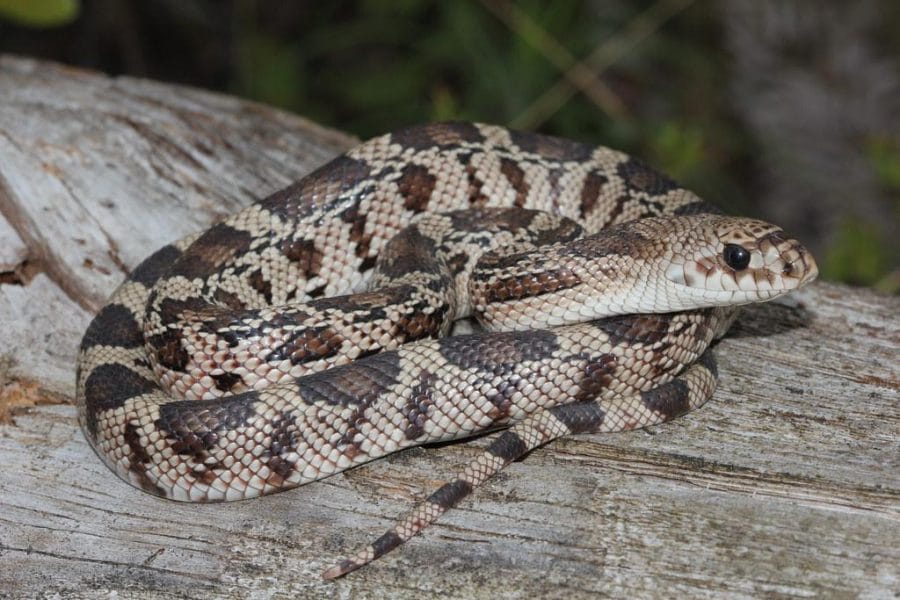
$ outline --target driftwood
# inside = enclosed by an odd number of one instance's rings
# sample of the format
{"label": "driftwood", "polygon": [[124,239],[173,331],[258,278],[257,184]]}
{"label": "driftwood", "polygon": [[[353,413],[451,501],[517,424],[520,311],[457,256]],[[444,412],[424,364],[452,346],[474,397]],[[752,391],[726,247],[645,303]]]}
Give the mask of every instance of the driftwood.
{"label": "driftwood", "polygon": [[631,434],[579,436],[555,442],[510,467],[428,531],[386,558],[340,581],[324,583],[319,574],[333,559],[376,537],[400,514],[483,448],[489,438],[404,452],[294,491],[246,502],[215,505],[178,504],[151,497],[122,483],[95,457],[77,427],[73,405],[75,351],[89,318],[131,266],[162,244],[180,237],[297,178],[353,143],[351,138],[265,106],[196,90],[125,78],[114,79],[58,65],[0,57],[0,501],[0,597],[217,597],[568,598],[598,595],[624,597],[890,597],[900,590],[900,432],[898,428],[898,362],[900,299],[821,282],[781,302],[749,307],[718,351],[721,387],[707,406],[672,423]]}

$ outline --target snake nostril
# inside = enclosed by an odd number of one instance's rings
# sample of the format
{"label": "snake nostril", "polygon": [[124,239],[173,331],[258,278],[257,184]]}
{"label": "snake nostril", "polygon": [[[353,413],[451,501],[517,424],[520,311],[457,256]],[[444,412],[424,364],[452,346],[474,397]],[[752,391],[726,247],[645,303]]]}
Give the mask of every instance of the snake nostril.
{"label": "snake nostril", "polygon": [[792,263],[786,263],[783,268],[783,275],[789,275],[794,272],[794,267]]}

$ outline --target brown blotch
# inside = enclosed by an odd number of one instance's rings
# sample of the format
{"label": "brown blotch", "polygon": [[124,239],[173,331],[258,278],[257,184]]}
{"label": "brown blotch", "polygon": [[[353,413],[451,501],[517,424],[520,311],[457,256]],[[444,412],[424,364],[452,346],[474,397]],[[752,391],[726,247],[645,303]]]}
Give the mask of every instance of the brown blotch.
{"label": "brown blotch", "polygon": [[221,466],[215,467],[204,464],[203,466],[195,466],[191,471],[191,476],[198,482],[207,485],[211,485],[219,476],[214,469],[217,468],[221,469]]}
{"label": "brown blotch", "polygon": [[364,437],[360,429],[364,424],[368,423],[368,418],[365,413],[368,407],[364,405],[359,405],[351,412],[346,421],[346,429],[335,446],[346,456],[351,460],[362,454],[361,443]]}
{"label": "brown blotch", "polygon": [[570,242],[560,249],[560,254],[588,258],[596,258],[609,255],[640,257],[651,256],[657,252],[657,245],[646,237],[634,230],[628,223],[584,238]]}
{"label": "brown blotch", "polygon": [[514,143],[523,150],[549,159],[561,161],[586,161],[593,155],[594,147],[566,139],[543,135],[530,132],[511,131],[510,135]]}
{"label": "brown blotch", "polygon": [[151,458],[146,449],[140,442],[139,426],[129,421],[125,426],[123,437],[131,452],[130,461],[131,465],[130,469],[135,471],[144,469],[138,465],[145,465],[151,463]]}
{"label": "brown blotch", "polygon": [[609,181],[608,177],[595,171],[591,171],[586,177],[581,190],[579,210],[582,218],[592,213],[598,202],[604,187]]}
{"label": "brown blotch", "polygon": [[487,302],[491,303],[539,296],[574,287],[582,283],[581,279],[567,267],[556,270],[515,276],[507,278],[499,279],[485,288],[485,298]]}
{"label": "brown blotch", "polygon": [[230,392],[234,387],[236,385],[243,382],[242,377],[234,373],[224,372],[219,374],[212,374],[211,377],[215,382],[216,388],[224,392]]}
{"label": "brown blotch", "polygon": [[281,345],[274,348],[266,357],[267,362],[274,363],[288,358],[293,366],[337,355],[345,340],[338,331],[329,326],[303,328],[299,330]]}
{"label": "brown blotch", "polygon": [[129,470],[132,474],[136,475],[138,484],[141,489],[151,494],[164,497],[167,495],[165,490],[151,479],[147,474],[147,467],[151,462],[151,458],[140,441],[139,427],[130,422],[126,424],[123,437],[131,452]]}
{"label": "brown blotch", "polygon": [[554,198],[558,198],[563,193],[562,184],[562,178],[566,171],[564,168],[552,168],[547,173],[547,180],[550,186],[551,192],[551,196]]}
{"label": "brown blotch", "polygon": [[618,365],[616,357],[611,354],[603,354],[596,357],[590,357],[583,368],[582,373],[583,377],[578,383],[580,389],[576,396],[576,400],[581,401],[592,400],[598,397],[604,390],[608,389],[612,381]]}
{"label": "brown blotch", "polygon": [[281,487],[286,479],[290,476],[297,462],[288,460],[281,456],[273,456],[266,464],[270,470],[270,474],[266,481],[266,483],[276,487]]}
{"label": "brown blotch", "polygon": [[366,225],[367,219],[365,214],[360,211],[358,203],[355,203],[341,214],[341,219],[350,226],[349,238],[355,245],[355,249],[354,253],[361,261],[358,270],[364,272],[372,268],[376,262],[377,256],[369,256],[369,253],[372,240],[372,233],[366,233]]}
{"label": "brown blotch", "polygon": [[433,392],[433,386],[436,376],[432,373],[424,373],[422,380],[415,385],[408,400],[401,411],[406,420],[406,426],[403,432],[407,440],[414,440],[420,437],[424,432],[424,426],[428,419],[429,410],[434,403]]}
{"label": "brown blotch", "polygon": [[689,393],[689,387],[681,380],[675,379],[663,385],[648,391],[641,393],[642,402],[649,410],[661,414],[666,421],[690,411]]}
{"label": "brown blotch", "polygon": [[396,384],[399,373],[399,357],[396,351],[387,351],[358,360],[351,365],[338,366],[326,371],[308,375],[297,380],[297,385],[300,396],[309,404],[320,403],[331,406],[367,406],[374,402],[393,385]]}
{"label": "brown blotch", "polygon": [[469,260],[469,255],[465,253],[459,253],[449,257],[446,261],[447,267],[452,275],[455,276],[462,272]]}
{"label": "brown blotch", "polygon": [[169,298],[165,298],[160,301],[156,310],[163,325],[175,323],[184,319],[186,315],[192,315],[203,314],[211,308],[209,303],[203,299],[195,297],[183,300],[177,300]]}
{"label": "brown blotch", "polygon": [[257,270],[249,275],[248,280],[249,285],[262,296],[264,300],[267,304],[271,304],[272,300],[272,284],[264,276],[261,270]]}
{"label": "brown blotch", "polygon": [[529,190],[529,186],[525,179],[525,171],[520,167],[518,162],[509,158],[503,157],[501,160],[500,170],[516,193],[516,197],[513,204],[518,207],[524,207]]}
{"label": "brown blotch", "polygon": [[[403,540],[395,531],[391,530],[382,535],[372,544],[373,560],[378,558],[389,552],[402,544]],[[352,562],[348,564],[353,564]]]}
{"label": "brown blotch", "polygon": [[190,359],[188,352],[183,348],[181,336],[179,332],[174,330],[166,330],[164,333],[150,337],[149,343],[155,350],[156,359],[159,364],[173,371],[180,372],[184,371]]}
{"label": "brown blotch", "polygon": [[139,266],[134,269],[128,278],[131,281],[139,282],[148,287],[153,286],[161,277],[167,273],[169,269],[180,257],[182,252],[172,245],[167,245],[162,248],[143,261]]}
{"label": "brown blotch", "polygon": [[97,419],[100,413],[122,407],[127,400],[136,396],[158,390],[158,385],[153,381],[142,376],[123,365],[115,363],[106,363],[98,366],[91,371],[84,383],[85,423],[90,434],[96,438],[97,432]]}
{"label": "brown blotch", "polygon": [[293,472],[296,462],[285,458],[285,455],[296,449],[297,435],[298,428],[295,415],[290,411],[284,411],[271,421],[271,430],[268,447],[266,453],[270,457],[266,464],[271,472],[266,482],[279,488],[283,483]]}
{"label": "brown blotch", "polygon": [[[297,182],[260,201],[258,205],[286,220],[293,222],[314,211],[318,211],[341,199],[371,175],[368,164],[363,161],[342,155],[316,170]],[[364,198],[361,193],[356,199],[355,206]]]}
{"label": "brown blotch", "polygon": [[523,439],[513,431],[506,431],[492,443],[488,447],[486,451],[495,456],[502,459],[505,463],[509,463],[523,456],[528,450],[527,446]]}
{"label": "brown blotch", "polygon": [[549,412],[566,426],[572,434],[585,433],[596,431],[603,423],[606,414],[596,402],[582,402],[574,404],[561,405],[550,408]]}
{"label": "brown blotch", "polygon": [[434,240],[422,234],[416,226],[411,226],[404,229],[388,242],[379,255],[377,265],[379,273],[389,278],[394,279],[411,272],[418,271],[424,271],[430,273],[439,273],[439,268],[435,258],[436,250]]}
{"label": "brown blotch", "polygon": [[467,194],[470,205],[475,206],[481,206],[488,202],[489,198],[483,191],[484,183],[477,175],[477,169],[471,164],[467,164],[465,168],[468,182],[468,187]]}
{"label": "brown blotch", "polygon": [[[314,288],[307,293],[309,298],[314,299],[323,297],[326,291],[327,287],[325,284],[322,284]],[[296,293],[293,294],[296,296]]]}
{"label": "brown blotch", "polygon": [[548,330],[530,330],[519,332],[504,332],[485,335],[477,334],[442,338],[437,341],[441,354],[451,363],[463,369],[475,369],[501,375],[511,371],[525,361],[545,359],[553,354],[558,348],[556,336]]}
{"label": "brown blotch", "polygon": [[81,342],[81,349],[83,350],[100,345],[116,346],[128,348],[134,348],[142,346],[144,342],[141,329],[130,310],[120,304],[110,304],[103,307],[91,322]]}
{"label": "brown blotch", "polygon": [[209,452],[217,443],[221,434],[247,425],[256,416],[252,405],[258,398],[257,392],[247,392],[230,397],[196,401],[179,401],[161,405],[159,409],[159,416],[155,423],[156,428],[164,433],[173,451],[181,455],[192,456],[196,462],[203,462],[209,457]]}
{"label": "brown blotch", "polygon": [[663,195],[679,187],[673,180],[652,168],[642,161],[630,156],[626,161],[616,166],[617,172],[628,188],[634,191],[643,192],[651,196]]}
{"label": "brown blotch", "polygon": [[609,340],[612,345],[618,345],[622,344],[631,345],[639,344],[644,345],[651,345],[659,342],[667,333],[673,318],[672,314],[660,313],[662,314],[636,315],[623,315],[604,319],[594,322],[595,326],[609,336]]}
{"label": "brown blotch", "polygon": [[404,207],[417,213],[426,210],[436,184],[437,179],[426,167],[408,163],[401,171],[401,175],[397,182],[398,189],[404,200]]}
{"label": "brown blotch", "polygon": [[626,205],[632,200],[630,196],[626,195],[622,195],[617,198],[614,206],[607,216],[607,220],[608,224],[615,224],[623,213]]}
{"label": "brown blotch", "polygon": [[305,278],[309,279],[319,274],[322,266],[324,255],[315,245],[313,240],[301,239],[303,240],[289,240],[282,244],[281,249],[282,254],[289,260],[297,264],[297,266],[302,272]]}
{"label": "brown blotch", "polygon": [[489,414],[494,424],[499,424],[508,422],[512,405],[513,407],[512,398],[518,390],[514,382],[509,380],[504,380],[498,386],[497,392],[488,394],[487,399],[493,406],[490,410]]}
{"label": "brown blotch", "polygon": [[402,129],[391,134],[391,141],[405,147],[409,147],[417,149],[427,149],[435,146],[442,147],[451,147],[466,143],[479,143],[485,139],[473,124],[461,122],[452,122],[421,125]]}
{"label": "brown blotch", "polygon": [[[235,293],[227,291],[221,288],[217,288],[213,295],[213,300],[221,306],[223,306],[234,311],[243,311],[247,306],[243,300]],[[200,314],[217,314],[223,311],[219,310],[213,311],[200,311]],[[229,312],[228,322],[232,320]],[[221,319],[226,317],[218,317]]]}
{"label": "brown blotch", "polygon": [[437,505],[444,509],[449,509],[472,492],[472,484],[466,480],[460,479],[455,480],[455,481],[445,484],[429,496],[426,501]]}
{"label": "brown blotch", "polygon": [[559,223],[555,226],[550,228],[541,229],[534,241],[537,246],[569,242],[580,238],[584,233],[583,229],[578,223],[567,218],[560,217]]}
{"label": "brown blotch", "polygon": [[357,269],[360,272],[365,272],[370,270],[374,267],[377,262],[377,256],[366,256],[360,263]]}
{"label": "brown blotch", "polygon": [[[253,314],[252,312],[244,312],[241,307],[233,310],[229,305],[224,307],[214,307],[194,315],[192,320],[197,322],[201,331],[205,333],[210,333],[229,338],[233,343],[229,342],[232,348],[236,345],[239,338],[238,331],[229,328],[234,325],[241,324],[240,318],[243,316],[249,316]],[[247,334],[240,332],[241,337]]]}
{"label": "brown blotch", "polygon": [[196,240],[172,266],[171,274],[183,276],[189,279],[202,278],[219,269],[237,256],[246,253],[249,249],[252,238],[250,232],[238,230],[223,223],[219,223],[208,230]]}
{"label": "brown blotch", "polygon": [[410,315],[401,316],[397,321],[396,326],[396,332],[398,336],[402,338],[402,343],[405,343],[425,338],[434,338],[438,337],[443,326],[444,322],[444,318],[449,308],[448,304],[444,304],[433,312],[427,314],[422,312],[416,312]]}
{"label": "brown blotch", "polygon": [[511,207],[478,207],[447,212],[446,216],[450,218],[453,230],[463,232],[474,232],[479,233],[490,230],[515,231],[530,228],[536,216],[541,215],[540,211]]}

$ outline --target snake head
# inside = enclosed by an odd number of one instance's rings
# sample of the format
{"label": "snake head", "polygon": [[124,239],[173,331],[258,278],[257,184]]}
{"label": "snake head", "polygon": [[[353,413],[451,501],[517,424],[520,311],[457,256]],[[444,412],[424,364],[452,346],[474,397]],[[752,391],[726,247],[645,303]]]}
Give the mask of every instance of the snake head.
{"label": "snake head", "polygon": [[671,239],[668,250],[672,260],[666,271],[666,278],[693,297],[702,297],[707,305],[741,304],[768,300],[798,288],[814,280],[818,274],[816,262],[808,250],[796,240],[788,237],[779,227],[760,220],[714,215],[699,215],[685,218],[685,223]]}

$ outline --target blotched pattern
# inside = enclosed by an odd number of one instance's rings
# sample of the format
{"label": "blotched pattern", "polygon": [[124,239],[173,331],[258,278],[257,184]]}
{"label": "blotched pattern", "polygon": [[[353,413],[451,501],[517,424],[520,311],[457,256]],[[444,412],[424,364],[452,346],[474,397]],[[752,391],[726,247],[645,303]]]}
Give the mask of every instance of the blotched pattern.
{"label": "blotched pattern", "polygon": [[[706,346],[729,327],[736,304],[772,298],[815,278],[815,263],[801,246],[767,223],[718,217],[694,195],[637,160],[610,149],[480,124],[458,123],[414,127],[371,140],[288,187],[207,230],[158,251],[139,266],[94,319],[84,337],[78,359],[77,398],[82,429],[99,456],[123,479],[149,492],[172,499],[204,502],[247,498],[304,484],[406,447],[462,437],[512,424],[482,455],[378,541],[325,573],[330,579],[359,567],[407,540],[513,459],[561,435],[592,431],[621,431],[669,420],[706,401],[715,386],[714,365]],[[470,313],[500,332],[442,338],[453,319]],[[496,211],[441,213],[487,207],[526,207],[565,217],[502,210],[506,224],[482,240]],[[549,247],[512,257],[490,244],[517,243],[530,235],[526,245]],[[722,253],[726,243],[746,248],[748,265],[735,268]],[[489,251],[476,266],[474,254]],[[590,235],[575,240],[580,226]]]}

